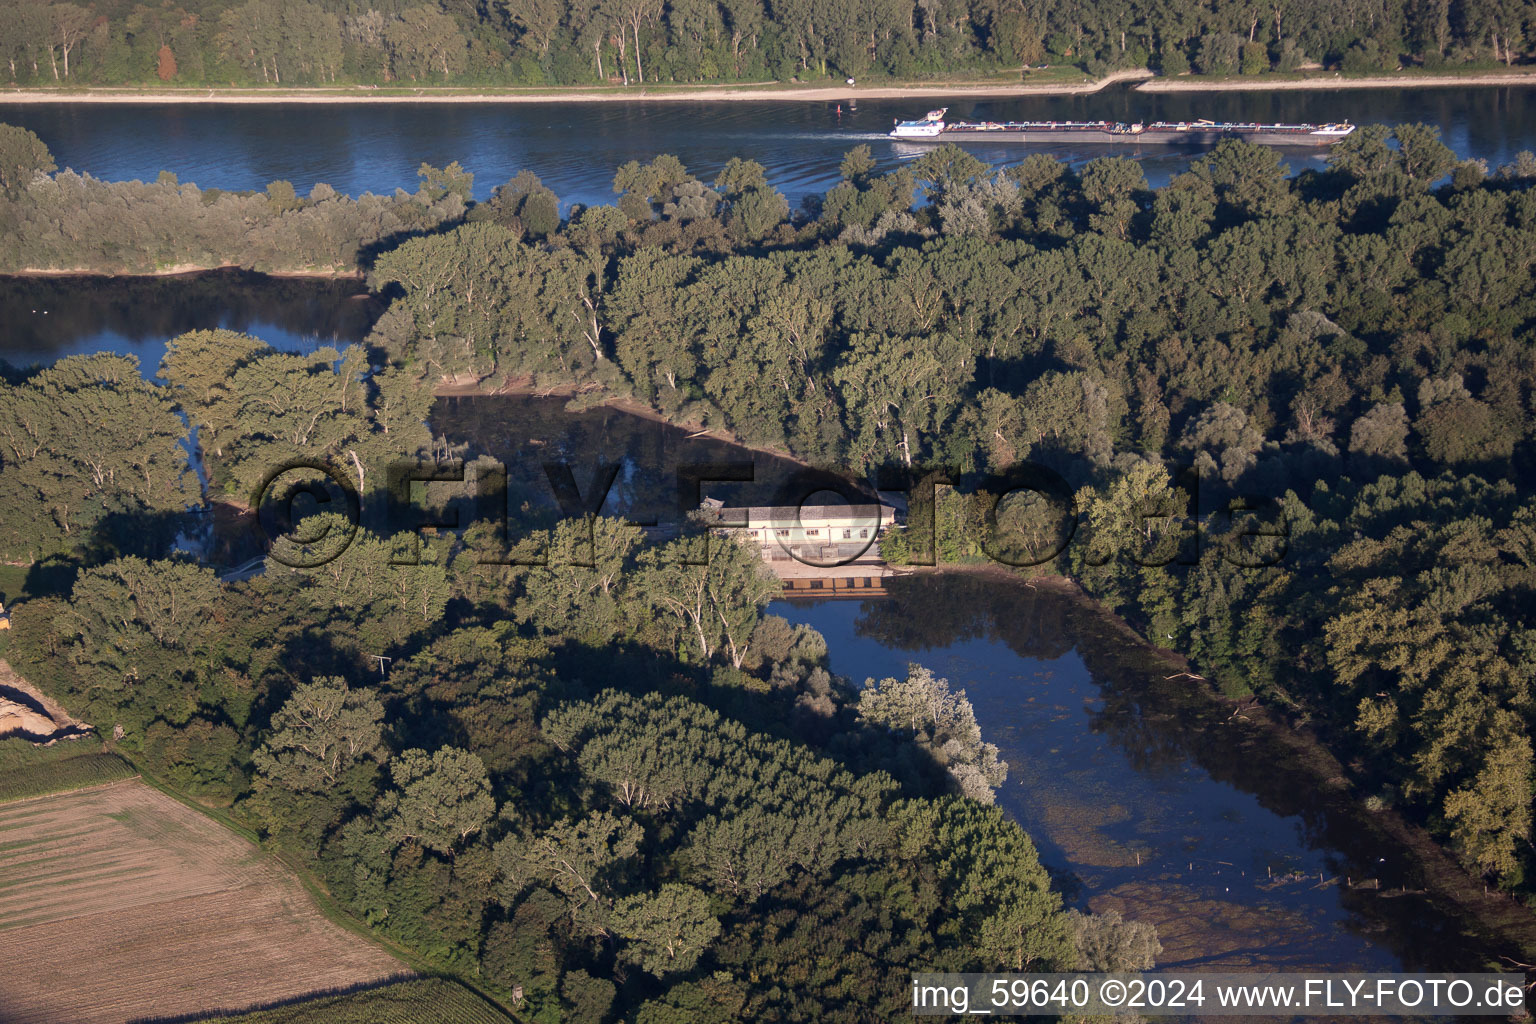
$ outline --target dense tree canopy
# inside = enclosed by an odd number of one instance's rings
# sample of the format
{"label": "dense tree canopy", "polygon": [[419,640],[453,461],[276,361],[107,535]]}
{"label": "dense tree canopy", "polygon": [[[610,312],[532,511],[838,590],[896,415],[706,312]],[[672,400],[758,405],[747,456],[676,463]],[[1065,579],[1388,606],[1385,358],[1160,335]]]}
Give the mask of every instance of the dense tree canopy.
{"label": "dense tree canopy", "polygon": [[145,381],[136,358],[106,354],[65,358],[14,387],[0,383],[0,502],[7,511],[0,523],[0,547],[30,561],[73,546],[92,544],[96,531],[113,529],[113,523],[131,515],[142,519],[178,512],[198,503],[198,489],[181,443],[186,433],[169,394]]}

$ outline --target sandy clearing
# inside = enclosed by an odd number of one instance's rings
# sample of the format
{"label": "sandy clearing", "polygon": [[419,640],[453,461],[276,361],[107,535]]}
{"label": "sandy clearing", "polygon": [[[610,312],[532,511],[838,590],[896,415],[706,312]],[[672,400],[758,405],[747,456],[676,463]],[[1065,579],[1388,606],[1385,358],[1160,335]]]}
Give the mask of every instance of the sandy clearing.
{"label": "sandy clearing", "polygon": [[[44,739],[57,734],[90,732],[90,726],[73,718],[62,706],[42,692],[14,671],[7,661],[0,659],[0,739],[14,732],[20,732]],[[38,714],[33,708],[42,708],[42,714]],[[8,690],[17,692],[8,694]]]}
{"label": "sandy clearing", "polygon": [[217,1008],[236,1008],[401,974],[403,965],[379,948],[327,921],[292,875],[239,836],[141,782],[133,781],[0,806],[0,872],[9,882],[0,893],[0,1019],[9,1024],[116,1024],[137,1018],[191,1014]]}
{"label": "sandy clearing", "polygon": [[612,91],[468,92],[424,88],[410,93],[378,93],[364,89],[216,89],[175,92],[96,89],[57,91],[15,89],[0,91],[0,103],[237,104],[350,104],[447,103],[528,104],[611,102],[713,102],[752,101],[821,102],[854,99],[882,99],[983,96],[1072,95],[1096,92],[1118,82],[1151,78],[1152,72],[1141,69],[1116,72],[1101,79],[1075,84],[984,83],[887,86],[760,86]]}
{"label": "sandy clearing", "polygon": [[44,738],[52,736],[58,726],[50,717],[35,712],[26,706],[0,698],[0,738],[19,733],[34,737]]}

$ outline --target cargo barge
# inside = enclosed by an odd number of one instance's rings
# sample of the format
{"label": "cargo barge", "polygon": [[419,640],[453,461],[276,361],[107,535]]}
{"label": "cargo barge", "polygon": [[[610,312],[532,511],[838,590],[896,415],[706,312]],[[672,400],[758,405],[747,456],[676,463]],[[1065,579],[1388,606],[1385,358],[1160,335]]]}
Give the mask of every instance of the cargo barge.
{"label": "cargo barge", "polygon": [[1354,132],[1356,126],[1347,122],[1332,124],[1276,124],[1216,122],[1207,120],[1139,123],[1047,121],[971,122],[946,123],[947,107],[931,111],[922,119],[896,123],[889,137],[902,141],[935,143],[972,141],[1026,143],[1150,144],[1155,145],[1210,146],[1230,137],[1264,145],[1304,147],[1329,147]]}

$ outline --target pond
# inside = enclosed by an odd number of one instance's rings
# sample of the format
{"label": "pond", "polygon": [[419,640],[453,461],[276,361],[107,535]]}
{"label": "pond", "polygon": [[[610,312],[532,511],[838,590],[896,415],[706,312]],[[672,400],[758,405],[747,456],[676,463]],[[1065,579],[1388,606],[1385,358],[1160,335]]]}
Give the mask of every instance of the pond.
{"label": "pond", "polygon": [[901,577],[888,583],[889,598],[865,601],[779,602],[770,611],[818,629],[828,640],[832,669],[856,682],[905,675],[909,663],[920,663],[967,693],[987,741],[997,744],[1011,767],[997,802],[1028,831],[1072,903],[1156,923],[1164,947],[1159,966],[1206,970],[1447,970],[1477,967],[1500,946],[1424,890],[1429,869],[1401,840],[1400,822],[1363,810],[1329,758],[1283,726],[1274,727],[1254,708],[1221,699],[1083,598],[1047,581],[1035,586],[999,573],[942,572]]}
{"label": "pond", "polygon": [[382,310],[381,300],[369,294],[362,280],[271,277],[238,269],[162,277],[104,277],[82,276],[34,277],[0,276],[0,359],[17,368],[53,362],[68,355],[108,352],[137,356],[146,374],[155,373],[170,339],[189,330],[225,328],[258,336],[280,350],[308,353],[324,345],[341,346],[363,340]]}

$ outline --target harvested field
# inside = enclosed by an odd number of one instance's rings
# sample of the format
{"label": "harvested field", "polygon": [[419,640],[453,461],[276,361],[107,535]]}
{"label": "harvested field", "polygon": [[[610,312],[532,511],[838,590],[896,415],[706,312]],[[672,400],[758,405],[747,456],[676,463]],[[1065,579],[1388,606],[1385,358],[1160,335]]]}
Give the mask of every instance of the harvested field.
{"label": "harvested field", "polygon": [[356,993],[324,996],[294,1004],[230,1017],[208,1018],[209,1024],[216,1020],[223,1024],[509,1024],[511,1019],[464,987],[449,980],[434,978],[416,978]]}
{"label": "harvested field", "polygon": [[81,791],[0,805],[0,992],[0,1020],[8,1024],[104,1024],[145,1018],[183,1016],[268,1004],[319,990],[344,988],[398,974],[403,966],[383,951],[326,920],[295,878],[242,838],[139,781],[126,781]]}

